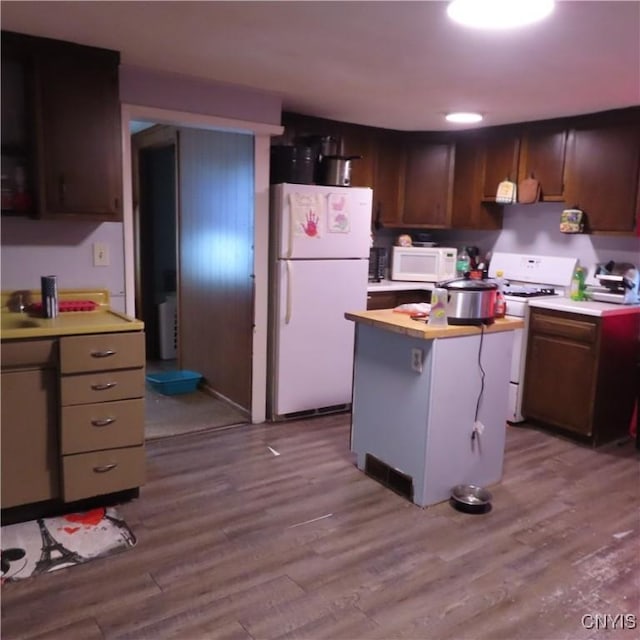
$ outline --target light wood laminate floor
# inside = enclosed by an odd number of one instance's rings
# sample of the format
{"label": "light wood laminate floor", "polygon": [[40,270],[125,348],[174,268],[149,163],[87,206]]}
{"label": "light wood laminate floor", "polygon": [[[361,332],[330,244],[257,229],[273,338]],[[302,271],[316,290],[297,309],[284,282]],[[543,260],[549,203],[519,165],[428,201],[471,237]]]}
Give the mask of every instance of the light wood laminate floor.
{"label": "light wood laminate floor", "polygon": [[638,455],[631,442],[595,450],[533,429],[508,427],[504,481],[492,487],[493,511],[482,515],[461,514],[445,503],[422,510],[356,470],[349,452],[349,415],[343,414],[289,423],[243,426],[228,430],[168,438],[148,443],[148,480],[139,497],[120,508],[139,539],[136,547],[121,554],[2,587],[2,640],[21,638],[91,639],[95,638],[258,639],[282,638],[381,639],[560,639],[635,638],[637,630],[599,631],[581,626],[584,614],[640,614],[640,491]]}

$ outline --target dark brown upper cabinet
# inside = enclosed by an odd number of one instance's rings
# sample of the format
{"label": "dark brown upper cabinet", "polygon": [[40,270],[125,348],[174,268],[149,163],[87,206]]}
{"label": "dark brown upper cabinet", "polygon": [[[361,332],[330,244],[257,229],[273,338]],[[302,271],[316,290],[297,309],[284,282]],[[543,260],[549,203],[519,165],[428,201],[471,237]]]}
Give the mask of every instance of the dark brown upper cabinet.
{"label": "dark brown upper cabinet", "polygon": [[120,107],[118,85],[119,54],[115,52],[57,43],[43,45],[36,78],[39,109],[38,130],[41,189],[40,213],[42,217],[79,216],[104,220],[119,220],[122,216],[122,183]]}
{"label": "dark brown upper cabinet", "polygon": [[34,122],[33,87],[33,57],[25,42],[3,31],[1,43],[2,47],[1,72],[1,124],[2,200],[1,204],[2,214],[33,215],[36,207],[35,152],[36,146]]}
{"label": "dark brown upper cabinet", "polygon": [[518,170],[518,180],[533,177],[540,183],[541,201],[555,202],[564,200],[564,176],[567,130],[565,125],[557,124],[533,123],[524,126],[521,137]]}
{"label": "dark brown upper cabinet", "polygon": [[353,186],[371,186],[373,190],[373,226],[492,230],[501,229],[504,205],[494,202],[498,186],[503,179],[518,181],[533,176],[541,183],[540,201],[563,202],[565,206],[577,205],[587,213],[588,231],[628,234],[635,232],[640,198],[640,107],[593,114],[465,131],[453,134],[393,131],[285,113],[283,117],[287,135],[332,135],[342,138],[344,154],[364,156],[353,162]]}
{"label": "dark brown upper cabinet", "polygon": [[100,221],[117,221],[122,219],[122,167],[120,106],[118,84],[119,53],[112,51],[49,39],[2,32],[3,57],[6,49],[22,68],[26,88],[25,115],[26,138],[34,143],[29,148],[30,157],[27,164],[31,171],[28,182],[33,185],[34,215],[42,218],[85,219]]}
{"label": "dark brown upper cabinet", "polygon": [[488,129],[483,137],[484,143],[484,163],[482,185],[482,200],[495,202],[498,185],[505,180],[518,181],[518,166],[520,143],[520,138],[517,129]]}
{"label": "dark brown upper cabinet", "polygon": [[404,203],[401,220],[404,226],[435,228],[450,228],[451,222],[454,164],[454,143],[433,141],[414,134],[407,142],[405,154],[404,187]]}
{"label": "dark brown upper cabinet", "polygon": [[371,187],[374,179],[376,146],[376,142],[372,133],[374,129],[364,126],[288,112],[283,112],[282,123],[285,128],[281,143],[291,144],[309,142],[324,136],[331,136],[337,141],[339,154],[346,156],[359,156],[360,158],[352,161],[351,186]]}
{"label": "dark brown upper cabinet", "polygon": [[481,133],[475,132],[462,134],[455,141],[455,153],[451,228],[490,230],[500,229],[502,225],[502,206],[493,202],[487,202],[483,200],[483,183],[485,160],[485,144]]}
{"label": "dark brown upper cabinet", "polygon": [[625,111],[620,117],[609,122],[593,122],[589,120],[572,128],[568,139],[565,181],[565,199],[568,206],[576,206],[586,212],[588,231],[632,234],[637,227],[639,200],[640,142],[640,108]]}
{"label": "dark brown upper cabinet", "polygon": [[404,200],[404,172],[400,169],[404,166],[405,158],[404,140],[398,132],[381,130],[375,133],[376,141],[375,166],[373,185],[373,211],[374,227],[378,228],[382,226],[392,227],[402,223],[401,217]]}
{"label": "dark brown upper cabinet", "polygon": [[358,158],[352,161],[351,185],[361,187],[371,187],[374,181],[376,147],[374,138],[366,127],[357,125],[351,125],[347,123],[340,130],[339,134],[342,140],[342,152],[345,157],[354,156]]}

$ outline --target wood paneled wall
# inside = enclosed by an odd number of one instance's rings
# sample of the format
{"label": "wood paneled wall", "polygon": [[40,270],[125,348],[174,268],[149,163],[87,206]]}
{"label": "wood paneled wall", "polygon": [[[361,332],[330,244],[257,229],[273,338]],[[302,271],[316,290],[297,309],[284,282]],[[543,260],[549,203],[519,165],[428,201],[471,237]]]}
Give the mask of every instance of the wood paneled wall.
{"label": "wood paneled wall", "polygon": [[253,135],[180,128],[179,133],[179,222],[178,226],[179,274],[179,361],[181,367],[202,373],[208,387],[249,411],[251,402],[251,364],[253,333],[253,300],[254,290],[253,267],[254,173]]}

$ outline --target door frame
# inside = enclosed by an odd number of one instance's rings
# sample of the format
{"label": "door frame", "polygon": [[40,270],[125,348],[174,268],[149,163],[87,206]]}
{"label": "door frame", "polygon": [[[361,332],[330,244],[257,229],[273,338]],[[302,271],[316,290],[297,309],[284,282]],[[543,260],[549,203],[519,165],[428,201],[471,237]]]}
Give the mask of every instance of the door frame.
{"label": "door frame", "polygon": [[135,317],[135,243],[130,122],[136,120],[174,126],[253,134],[254,140],[254,305],[252,362],[251,423],[260,423],[266,421],[267,375],[268,273],[269,233],[269,165],[271,137],[282,135],[284,128],[280,125],[258,123],[139,105],[122,103],[121,108],[121,120],[123,167],[123,229],[125,296],[125,313]]}
{"label": "door frame", "polygon": [[[142,198],[141,184],[142,186],[141,155],[145,150],[173,147],[174,151],[174,182],[175,196],[173,206],[176,225],[178,216],[177,153],[178,141],[176,128],[163,125],[155,125],[140,133],[131,134],[132,144],[133,205],[134,219],[135,265],[135,306],[138,317],[144,320],[146,330],[148,320],[152,326],[154,320],[148,317],[149,306],[144,293],[145,267],[143,260],[143,249],[140,243],[140,238],[145,236],[149,229],[148,225],[143,225]],[[178,259],[176,246],[176,269]],[[149,336],[147,336],[147,348],[149,344]],[[177,228],[175,241],[177,244]],[[147,360],[151,356],[147,352]],[[159,334],[159,326],[156,326],[157,331]]]}

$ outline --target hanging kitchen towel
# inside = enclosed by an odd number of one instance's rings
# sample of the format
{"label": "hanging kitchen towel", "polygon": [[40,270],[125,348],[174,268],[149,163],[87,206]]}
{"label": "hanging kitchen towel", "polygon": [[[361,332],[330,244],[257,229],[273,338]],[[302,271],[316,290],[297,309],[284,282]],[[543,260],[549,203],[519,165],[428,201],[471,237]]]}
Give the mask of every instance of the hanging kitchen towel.
{"label": "hanging kitchen towel", "polygon": [[534,203],[539,201],[541,192],[540,182],[531,175],[530,177],[522,180],[518,183],[518,202],[524,204]]}
{"label": "hanging kitchen towel", "polygon": [[517,186],[515,182],[512,182],[507,178],[498,185],[496,197],[496,202],[503,204],[511,204],[517,202]]}
{"label": "hanging kitchen towel", "polygon": [[290,193],[291,219],[291,228],[294,235],[301,236],[306,236],[310,238],[320,238],[322,231],[325,227],[325,210],[323,197],[319,194]]}
{"label": "hanging kitchen towel", "polygon": [[328,231],[335,233],[350,233],[350,221],[349,202],[347,196],[343,193],[328,193]]}
{"label": "hanging kitchen towel", "polygon": [[584,213],[582,210],[575,208],[563,210],[561,215],[560,230],[563,233],[579,233],[583,232],[585,219]]}

